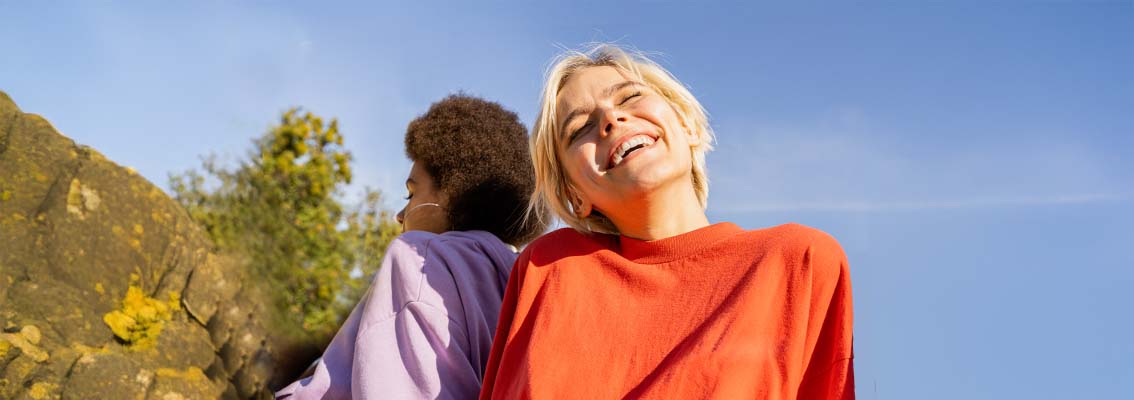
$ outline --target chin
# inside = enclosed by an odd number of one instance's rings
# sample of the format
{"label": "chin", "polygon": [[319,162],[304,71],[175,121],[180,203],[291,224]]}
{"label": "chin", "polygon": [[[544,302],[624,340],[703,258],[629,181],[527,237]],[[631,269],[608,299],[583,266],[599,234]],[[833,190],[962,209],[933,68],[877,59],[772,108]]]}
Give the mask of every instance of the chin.
{"label": "chin", "polygon": [[675,182],[691,182],[691,165],[685,169],[677,165],[661,163],[641,163],[637,165],[628,165],[630,174],[630,179],[638,191],[652,191],[666,186]]}

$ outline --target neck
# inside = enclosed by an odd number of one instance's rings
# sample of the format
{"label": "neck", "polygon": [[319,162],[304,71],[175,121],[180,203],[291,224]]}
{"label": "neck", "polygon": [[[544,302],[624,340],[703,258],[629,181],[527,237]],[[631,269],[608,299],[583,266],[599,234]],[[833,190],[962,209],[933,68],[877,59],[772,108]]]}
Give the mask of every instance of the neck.
{"label": "neck", "polygon": [[709,222],[691,186],[687,185],[680,185],[676,188],[655,190],[631,201],[617,213],[603,213],[610,219],[623,235],[640,240],[657,240],[675,236],[708,226]]}

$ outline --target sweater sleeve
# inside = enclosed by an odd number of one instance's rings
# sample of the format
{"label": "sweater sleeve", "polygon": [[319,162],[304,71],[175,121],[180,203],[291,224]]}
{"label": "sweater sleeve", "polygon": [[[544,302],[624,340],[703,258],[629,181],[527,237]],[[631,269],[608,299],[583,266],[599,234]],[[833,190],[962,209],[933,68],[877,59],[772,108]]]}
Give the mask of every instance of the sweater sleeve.
{"label": "sweater sleeve", "polygon": [[351,368],[355,354],[355,341],[358,335],[359,322],[363,315],[367,312],[366,305],[373,291],[371,287],[351,313],[322,355],[316,362],[313,374],[295,382],[275,393],[277,399],[297,400],[318,399],[349,399],[351,384],[350,380]]}
{"label": "sweater sleeve", "polygon": [[812,332],[818,332],[814,347],[805,369],[798,393],[798,399],[830,399],[851,400],[855,399],[853,367],[853,314],[851,296],[849,266],[844,252],[835,240],[824,234],[808,251],[808,256],[812,264],[811,319]]}
{"label": "sweater sleeve", "polygon": [[469,360],[464,337],[449,335],[460,330],[450,329],[450,320],[444,311],[432,305],[421,302],[410,302],[391,318],[367,325],[359,331],[351,377],[353,398],[358,399],[409,398],[454,399],[472,398],[479,390],[479,375]]}
{"label": "sweater sleeve", "polygon": [[277,398],[293,400],[315,399],[418,398],[468,398],[476,395],[479,388],[479,376],[470,361],[468,343],[463,328],[451,319],[442,305],[424,301],[420,298],[426,268],[443,269],[444,260],[429,253],[429,241],[401,237],[390,244],[382,264],[370,287],[319,360],[313,375],[296,382],[276,393]]}

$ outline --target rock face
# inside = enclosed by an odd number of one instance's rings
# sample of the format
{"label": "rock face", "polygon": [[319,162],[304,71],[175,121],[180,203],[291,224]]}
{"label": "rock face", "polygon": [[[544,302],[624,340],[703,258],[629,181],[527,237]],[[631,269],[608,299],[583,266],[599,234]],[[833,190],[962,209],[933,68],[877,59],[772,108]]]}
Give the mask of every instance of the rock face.
{"label": "rock face", "polygon": [[266,398],[275,356],[262,318],[265,301],[246,280],[239,260],[211,253],[211,243],[176,202],[130,169],[120,167],[93,150],[62,136],[42,117],[21,112],[7,95],[0,91],[0,327],[0,398],[149,399]]}

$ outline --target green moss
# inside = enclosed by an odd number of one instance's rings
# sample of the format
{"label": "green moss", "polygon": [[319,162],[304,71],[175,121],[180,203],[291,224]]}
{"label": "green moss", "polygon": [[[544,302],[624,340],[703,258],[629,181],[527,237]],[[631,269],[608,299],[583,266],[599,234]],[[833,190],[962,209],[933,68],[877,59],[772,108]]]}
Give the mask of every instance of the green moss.
{"label": "green moss", "polygon": [[172,319],[173,312],[179,309],[179,298],[176,293],[170,293],[170,299],[165,302],[146,296],[138,284],[138,279],[136,275],[132,275],[130,284],[120,309],[109,312],[103,316],[103,321],[118,338],[134,349],[143,349],[152,347],[156,342],[166,322]]}

